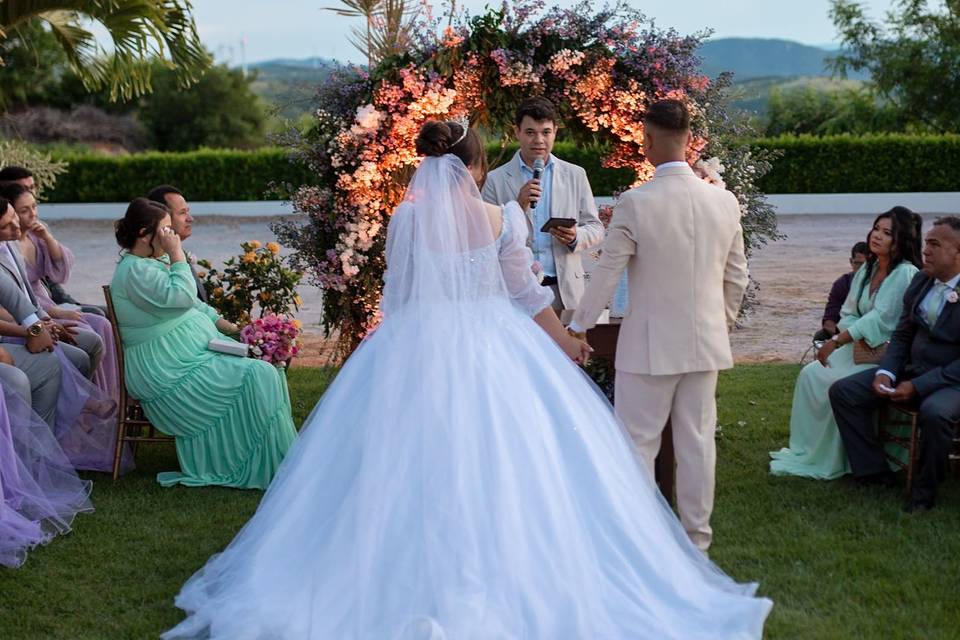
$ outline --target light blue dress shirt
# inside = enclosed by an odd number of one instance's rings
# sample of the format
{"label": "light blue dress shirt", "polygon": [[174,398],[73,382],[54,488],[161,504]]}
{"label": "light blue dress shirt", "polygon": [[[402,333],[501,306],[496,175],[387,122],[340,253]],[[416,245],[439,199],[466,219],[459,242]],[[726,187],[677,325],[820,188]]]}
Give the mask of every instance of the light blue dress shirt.
{"label": "light blue dress shirt", "polygon": [[[540,179],[541,183],[542,196],[537,203],[531,210],[534,226],[532,248],[534,258],[542,266],[544,275],[556,277],[557,273],[553,249],[553,236],[549,233],[540,232],[540,228],[551,218],[551,197],[554,162],[554,158],[551,153],[546,162]],[[520,165],[521,173],[525,181],[533,179],[533,169],[526,165],[518,152],[517,161]]]}
{"label": "light blue dress shirt", "polygon": [[[918,307],[919,315],[923,318],[927,317],[928,308],[931,302],[933,295],[936,290],[936,286],[933,285],[921,301]],[[960,283],[960,273],[945,283],[948,287],[948,291],[954,291]],[[886,375],[890,378],[892,382],[896,382],[896,376],[891,372],[884,369],[878,369],[876,375]],[[938,312],[938,318],[947,302],[945,296],[941,298],[940,305]],[[941,283],[938,279],[935,283]]]}

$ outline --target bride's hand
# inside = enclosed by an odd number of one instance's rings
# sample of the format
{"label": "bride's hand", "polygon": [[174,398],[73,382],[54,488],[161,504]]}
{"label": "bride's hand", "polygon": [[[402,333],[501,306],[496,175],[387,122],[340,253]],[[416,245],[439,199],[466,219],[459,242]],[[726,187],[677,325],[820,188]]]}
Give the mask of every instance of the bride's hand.
{"label": "bride's hand", "polygon": [[568,335],[562,347],[567,356],[579,364],[585,364],[593,350],[587,342]]}

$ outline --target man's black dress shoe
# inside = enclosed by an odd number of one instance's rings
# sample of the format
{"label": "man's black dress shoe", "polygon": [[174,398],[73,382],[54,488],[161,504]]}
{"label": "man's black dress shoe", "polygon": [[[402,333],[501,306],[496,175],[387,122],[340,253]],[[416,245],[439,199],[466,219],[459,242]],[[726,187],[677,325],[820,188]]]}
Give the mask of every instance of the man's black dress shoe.
{"label": "man's black dress shoe", "polygon": [[903,507],[903,511],[908,514],[916,515],[928,512],[933,508],[933,504],[927,501],[917,500],[912,499]]}
{"label": "man's black dress shoe", "polygon": [[887,488],[894,488],[897,484],[897,478],[895,474],[889,471],[879,473],[855,477],[856,484],[860,486],[879,486]]}

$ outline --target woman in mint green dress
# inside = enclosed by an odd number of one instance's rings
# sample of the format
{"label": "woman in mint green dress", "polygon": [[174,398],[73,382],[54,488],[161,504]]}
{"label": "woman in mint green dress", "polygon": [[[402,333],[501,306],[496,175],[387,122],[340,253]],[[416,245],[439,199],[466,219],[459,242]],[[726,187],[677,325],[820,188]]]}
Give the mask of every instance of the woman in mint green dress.
{"label": "woman in mint green dress", "polygon": [[285,378],[275,367],[263,361],[209,351],[208,341],[236,331],[236,327],[219,317],[215,310],[197,299],[196,284],[165,207],[140,197],[131,203],[124,218],[116,223],[117,242],[126,250],[113,276],[111,291],[123,341],[126,387],[141,402],[147,417],[160,431],[175,436],[180,472],[158,473],[158,480],[164,487],[179,484],[190,486],[216,485],[240,488],[266,488],[296,436]]}
{"label": "woman in mint green dress", "polygon": [[837,478],[851,471],[828,397],[828,389],[835,381],[876,365],[854,363],[853,342],[863,339],[870,347],[879,347],[889,340],[901,314],[904,291],[918,270],[921,258],[922,218],[904,207],[896,207],[877,217],[867,240],[871,254],[867,261],[854,276],[848,296],[842,308],[838,336],[824,344],[817,355],[817,359],[803,368],[796,383],[791,414],[789,447],[771,453],[770,472],[775,475],[792,475],[827,480]]}

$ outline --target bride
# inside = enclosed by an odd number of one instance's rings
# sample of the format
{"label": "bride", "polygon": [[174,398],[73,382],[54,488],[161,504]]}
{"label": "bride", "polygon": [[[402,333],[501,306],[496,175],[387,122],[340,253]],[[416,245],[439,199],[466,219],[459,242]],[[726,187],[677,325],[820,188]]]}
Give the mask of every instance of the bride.
{"label": "bride", "polygon": [[394,640],[760,638],[771,601],[753,596],[756,586],[734,583],[693,546],[635,456],[608,403],[575,363],[590,347],[566,334],[550,305],[552,294],[532,274],[523,213],[515,202],[501,209],[483,203],[476,185],[485,170],[482,142],[474,131],[457,123],[429,122],[421,129],[416,148],[424,158],[389,224],[382,324],[353,354],[311,414],[255,514],[229,546],[189,580],[175,601],[189,615],[163,638]]}

